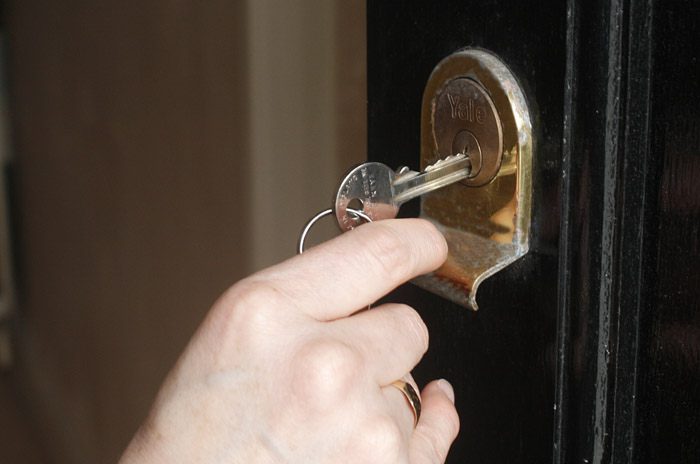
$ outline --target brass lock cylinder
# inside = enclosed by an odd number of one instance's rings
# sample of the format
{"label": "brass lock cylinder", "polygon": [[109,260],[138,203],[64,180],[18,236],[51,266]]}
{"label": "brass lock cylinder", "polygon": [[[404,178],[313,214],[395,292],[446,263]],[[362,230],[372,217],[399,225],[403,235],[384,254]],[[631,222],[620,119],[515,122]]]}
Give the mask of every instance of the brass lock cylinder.
{"label": "brass lock cylinder", "polygon": [[436,143],[436,152],[441,155],[465,154],[471,159],[472,171],[470,177],[462,182],[466,185],[475,187],[487,184],[496,176],[501,165],[502,143],[502,131],[500,119],[490,97],[480,84],[470,78],[458,77],[447,82],[435,98],[433,116],[433,138]]}

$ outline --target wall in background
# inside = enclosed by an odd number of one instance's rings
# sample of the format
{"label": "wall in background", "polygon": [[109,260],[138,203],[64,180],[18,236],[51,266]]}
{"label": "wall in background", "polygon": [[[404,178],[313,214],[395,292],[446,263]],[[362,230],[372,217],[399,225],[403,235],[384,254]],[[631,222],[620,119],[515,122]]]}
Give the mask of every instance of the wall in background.
{"label": "wall in background", "polygon": [[[257,0],[248,2],[250,118],[250,157],[251,200],[252,266],[258,270],[293,254],[299,231],[310,216],[331,206],[332,196],[341,176],[349,166],[365,159],[365,22],[363,1],[334,1],[312,0],[285,2],[270,0]],[[337,233],[337,227],[329,220],[314,228],[315,239],[325,238]]]}
{"label": "wall in background", "polygon": [[301,0],[297,2],[158,0],[62,3],[48,0],[14,0],[6,6],[9,54],[8,63],[16,171],[17,244],[19,313],[17,338],[18,358],[13,377],[26,410],[37,426],[37,440],[56,463],[114,462],[146,412],[161,381],[214,299],[231,283],[255,269],[292,254],[298,231],[306,217],[328,204],[339,175],[351,163],[364,159],[364,2]]}

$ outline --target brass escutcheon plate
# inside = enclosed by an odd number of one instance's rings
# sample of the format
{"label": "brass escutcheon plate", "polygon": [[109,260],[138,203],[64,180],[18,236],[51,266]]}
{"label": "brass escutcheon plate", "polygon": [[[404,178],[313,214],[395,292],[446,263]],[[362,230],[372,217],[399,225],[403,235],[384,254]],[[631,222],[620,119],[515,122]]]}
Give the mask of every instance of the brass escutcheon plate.
{"label": "brass escutcheon plate", "polygon": [[440,158],[460,152],[467,152],[475,165],[472,176],[464,181],[433,192],[421,198],[421,216],[435,223],[445,236],[449,247],[448,260],[439,270],[414,280],[420,286],[466,307],[477,310],[476,296],[479,283],[527,253],[529,246],[529,235],[531,215],[533,138],[530,116],[524,95],[515,77],[498,57],[484,49],[463,49],[443,59],[434,69],[424,90],[421,119],[421,168]]}

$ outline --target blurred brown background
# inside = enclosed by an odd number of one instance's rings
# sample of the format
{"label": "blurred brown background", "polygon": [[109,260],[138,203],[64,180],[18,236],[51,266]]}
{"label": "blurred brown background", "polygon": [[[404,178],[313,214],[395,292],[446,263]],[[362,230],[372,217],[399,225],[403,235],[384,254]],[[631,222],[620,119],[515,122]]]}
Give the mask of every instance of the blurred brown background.
{"label": "blurred brown background", "polygon": [[159,384],[212,302],[225,288],[246,274],[291,255],[301,226],[310,215],[327,206],[342,171],[365,158],[365,21],[363,0],[206,0],[73,1],[16,0],[4,2],[2,29],[5,130],[0,137],[11,209],[12,228],[3,228],[3,261],[14,254],[14,265],[2,268],[4,309],[0,313],[0,463],[114,463],[147,411]]}

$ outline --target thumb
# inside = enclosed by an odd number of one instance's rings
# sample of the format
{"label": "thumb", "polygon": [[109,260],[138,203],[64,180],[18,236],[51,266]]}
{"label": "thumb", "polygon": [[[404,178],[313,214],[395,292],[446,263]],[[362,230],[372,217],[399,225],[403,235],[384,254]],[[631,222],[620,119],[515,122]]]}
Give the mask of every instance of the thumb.
{"label": "thumb", "polygon": [[410,464],[444,464],[449,449],[459,430],[459,418],[454,403],[454,393],[450,384],[445,380],[437,380],[427,385],[422,392],[422,411],[420,419],[412,436],[409,448]]}

